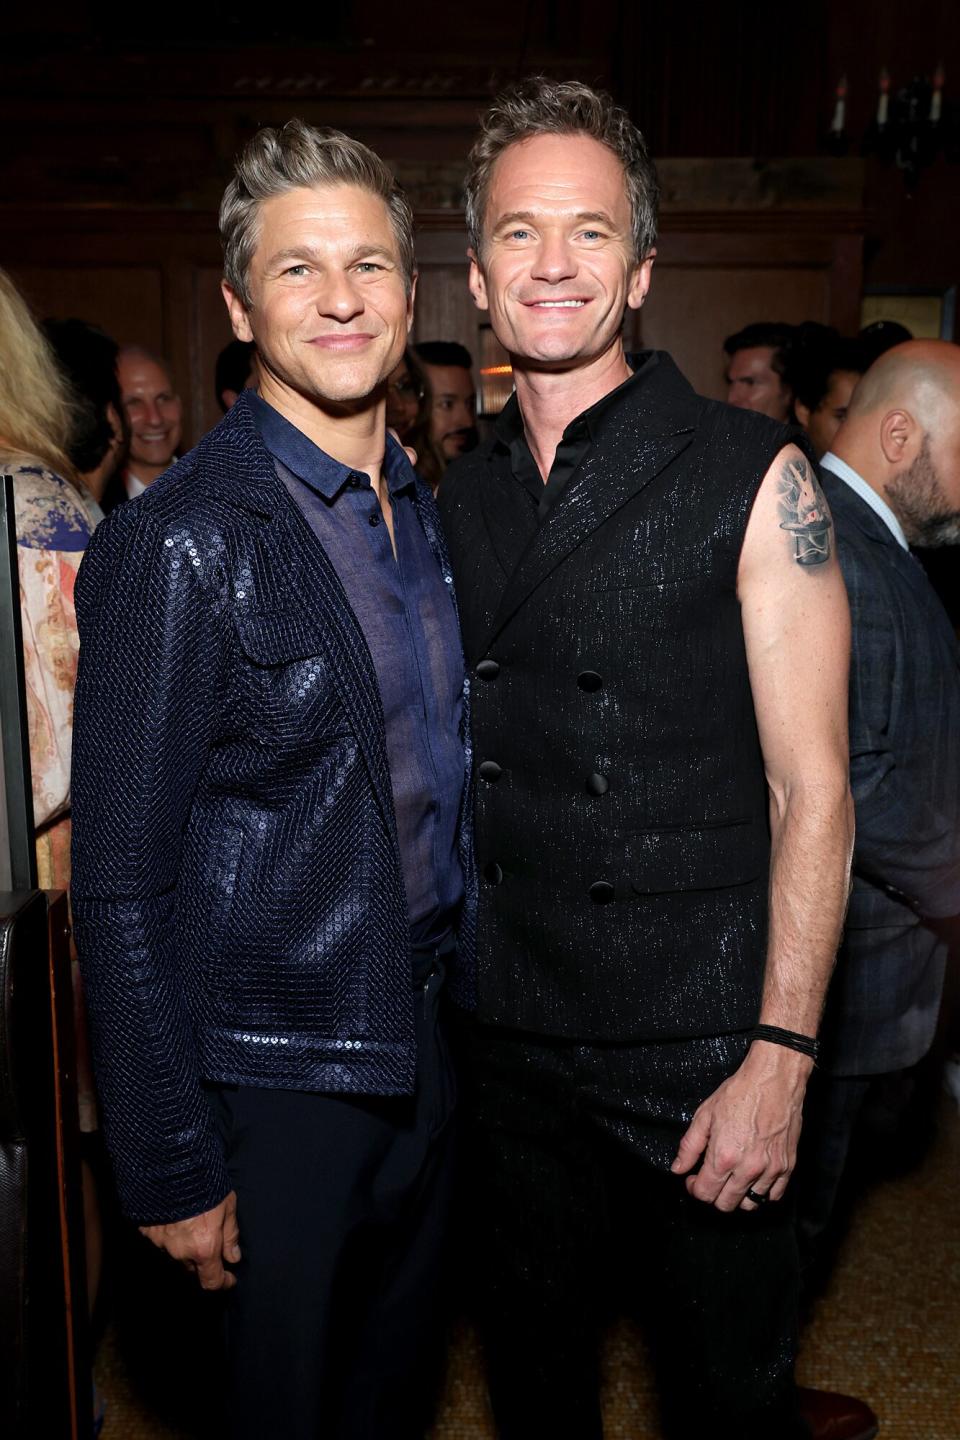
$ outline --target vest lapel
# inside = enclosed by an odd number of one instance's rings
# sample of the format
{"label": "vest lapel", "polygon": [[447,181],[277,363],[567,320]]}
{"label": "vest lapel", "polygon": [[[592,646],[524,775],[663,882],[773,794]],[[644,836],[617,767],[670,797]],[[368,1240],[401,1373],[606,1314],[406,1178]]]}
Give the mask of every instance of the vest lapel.
{"label": "vest lapel", "polygon": [[692,442],[694,431],[693,421],[669,433],[651,433],[643,414],[611,424],[574,474],[526,548],[509,579],[498,606],[484,650],[488,649],[505,625],[558,565],[598,528],[669,465]]}

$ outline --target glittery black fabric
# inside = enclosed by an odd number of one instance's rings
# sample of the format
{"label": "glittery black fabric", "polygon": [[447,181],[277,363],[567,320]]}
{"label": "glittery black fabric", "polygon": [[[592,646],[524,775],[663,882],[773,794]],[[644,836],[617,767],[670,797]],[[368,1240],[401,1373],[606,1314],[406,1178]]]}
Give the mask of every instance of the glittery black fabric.
{"label": "glittery black fabric", "polygon": [[478,764],[477,853],[481,881],[478,1014],[484,1021],[538,1033],[594,1039],[659,1038],[718,1034],[748,1027],[757,1017],[765,951],[769,839],[766,786],[756,727],[736,587],[736,573],[746,525],[761,478],[792,433],[770,420],[696,397],[667,356],[644,357],[622,403],[604,411],[589,452],[541,523],[503,445],[494,443],[453,465],[439,495],[458,590],[468,664],[474,668],[474,737]]}
{"label": "glittery black fabric", "polygon": [[[388,1096],[412,1090],[415,1058],[408,923],[388,771],[382,707],[369,651],[327,557],[281,483],[242,398],[220,425],[140,499],[121,508],[95,532],[75,588],[81,645],[76,701],[73,784],[73,909],[90,1014],[104,1124],[125,1211],[141,1223],[173,1220],[211,1208],[229,1189],[220,1148],[202,1092],[202,1081]],[[476,889],[468,823],[470,743],[465,729],[468,772],[460,850],[467,891],[451,988],[462,1003],[470,1003]],[[418,512],[445,576],[451,573],[430,493],[418,487]]]}

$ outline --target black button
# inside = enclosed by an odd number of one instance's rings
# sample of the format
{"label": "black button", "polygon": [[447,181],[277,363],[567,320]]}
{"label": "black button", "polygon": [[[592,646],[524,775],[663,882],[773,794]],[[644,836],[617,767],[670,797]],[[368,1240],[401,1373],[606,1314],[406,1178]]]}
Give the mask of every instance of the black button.
{"label": "black button", "polygon": [[587,778],[586,787],[588,793],[595,796],[602,796],[609,790],[609,781],[607,777],[599,773],[593,773]]}
{"label": "black button", "polygon": [[381,522],[382,517],[380,511],[374,511],[369,517],[369,525],[372,527],[377,527]]}
{"label": "black button", "polygon": [[503,879],[503,872],[500,866],[495,862],[489,862],[484,869],[484,876],[488,883],[494,886],[499,885]]}
{"label": "black button", "polygon": [[353,489],[359,488],[362,483],[361,477],[354,473],[351,473],[348,478],[349,487]]}
{"label": "black button", "polygon": [[577,677],[577,683],[580,689],[589,693],[597,691],[603,686],[603,679],[597,672],[590,670],[584,670]]}
{"label": "black button", "polygon": [[604,904],[611,902],[614,898],[614,887],[611,883],[604,881],[599,881],[594,883],[590,886],[589,895],[593,903]]}
{"label": "black button", "polygon": [[486,681],[493,680],[498,676],[500,669],[499,663],[491,659],[485,659],[478,663],[475,668],[475,672],[478,677]]}
{"label": "black button", "polygon": [[491,760],[487,760],[480,763],[478,770],[479,777],[489,783],[494,783],[500,779],[502,772],[501,767],[495,762]]}

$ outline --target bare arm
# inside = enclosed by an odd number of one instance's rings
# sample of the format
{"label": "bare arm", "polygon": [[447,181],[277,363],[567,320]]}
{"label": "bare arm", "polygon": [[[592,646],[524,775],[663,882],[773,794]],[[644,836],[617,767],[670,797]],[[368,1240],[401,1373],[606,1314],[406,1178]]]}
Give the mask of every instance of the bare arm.
{"label": "bare arm", "polygon": [[[770,797],[772,847],[768,945],[760,1022],[813,1036],[817,1030],[840,935],[848,891],[854,814],[848,784],[847,701],[850,635],[848,603],[835,552],[829,511],[812,466],[792,445],[781,451],[763,480],[747,530],[737,577],[752,690]],[[673,1171],[686,1175],[689,1193],[722,1209],[753,1208],[746,1189],[778,1199],[783,1195],[795,1162],[804,1092],[813,1062],[780,1045],[755,1040],[739,1070],[700,1106],[679,1148]],[[699,1174],[688,1173],[702,1155]]]}

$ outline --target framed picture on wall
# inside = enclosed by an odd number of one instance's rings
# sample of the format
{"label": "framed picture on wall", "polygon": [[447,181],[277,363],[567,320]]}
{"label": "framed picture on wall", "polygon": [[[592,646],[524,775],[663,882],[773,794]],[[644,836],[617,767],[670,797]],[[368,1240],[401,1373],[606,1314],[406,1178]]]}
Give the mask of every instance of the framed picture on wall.
{"label": "framed picture on wall", "polygon": [[938,338],[951,341],[955,339],[955,324],[957,289],[955,284],[946,288],[934,287],[867,287],[864,292],[861,308],[861,327],[880,321],[894,321],[907,327],[916,339]]}

